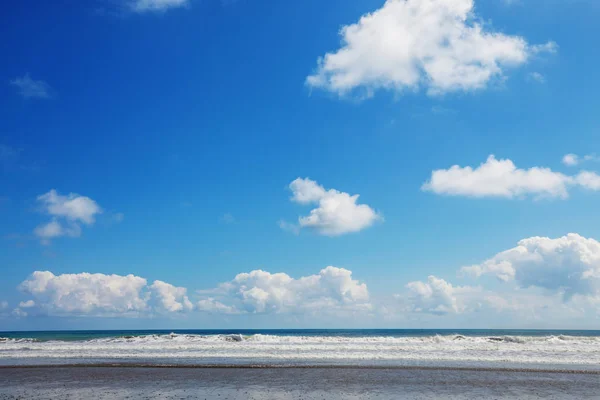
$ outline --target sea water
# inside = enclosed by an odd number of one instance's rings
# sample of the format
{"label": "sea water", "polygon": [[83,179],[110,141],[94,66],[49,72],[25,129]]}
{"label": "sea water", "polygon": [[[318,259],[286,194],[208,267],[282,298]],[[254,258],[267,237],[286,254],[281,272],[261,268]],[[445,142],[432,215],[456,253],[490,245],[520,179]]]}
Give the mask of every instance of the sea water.
{"label": "sea water", "polygon": [[75,331],[31,332],[0,332],[0,365],[19,365],[129,363],[170,365],[223,366],[397,366],[547,369],[600,370],[600,331],[478,330],[181,330],[167,331]]}

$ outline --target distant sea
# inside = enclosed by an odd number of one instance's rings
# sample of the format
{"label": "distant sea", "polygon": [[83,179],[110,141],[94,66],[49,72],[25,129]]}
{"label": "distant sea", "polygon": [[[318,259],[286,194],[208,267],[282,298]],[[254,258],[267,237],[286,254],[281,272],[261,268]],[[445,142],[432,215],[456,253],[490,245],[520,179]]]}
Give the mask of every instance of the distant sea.
{"label": "distant sea", "polygon": [[255,367],[290,366],[421,367],[560,370],[600,370],[600,331],[550,330],[420,330],[408,329],[380,330],[309,330],[176,330],[0,332],[0,365],[94,365],[109,364],[113,365],[210,366],[251,366]]}

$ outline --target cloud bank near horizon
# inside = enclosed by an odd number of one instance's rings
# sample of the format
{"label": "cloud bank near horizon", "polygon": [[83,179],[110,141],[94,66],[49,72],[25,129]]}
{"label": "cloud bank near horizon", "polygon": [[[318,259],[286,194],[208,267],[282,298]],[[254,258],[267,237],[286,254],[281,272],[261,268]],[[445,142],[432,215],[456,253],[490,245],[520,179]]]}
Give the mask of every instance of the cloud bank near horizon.
{"label": "cloud bank near horizon", "polygon": [[[18,286],[26,297],[12,312],[12,316],[22,318],[40,315],[80,317],[84,316],[105,317],[141,317],[186,315],[193,311],[232,317],[243,315],[299,315],[316,318],[326,316],[349,320],[360,317],[392,320],[398,318],[426,319],[471,314],[484,311],[489,314],[542,316],[551,311],[563,313],[555,317],[578,315],[600,316],[600,242],[572,233],[559,238],[533,237],[520,240],[516,247],[505,250],[478,264],[460,268],[457,272],[459,279],[477,279],[478,285],[458,285],[443,278],[431,275],[425,280],[399,284],[403,289],[394,295],[372,294],[365,283],[355,278],[351,270],[329,266],[312,275],[294,278],[285,273],[274,273],[258,270],[238,274],[230,281],[224,282],[213,288],[192,291],[156,279],[151,285],[144,277],[82,273],[56,275],[48,271],[36,271]],[[486,275],[498,279],[499,285],[486,281]],[[2,302],[3,316],[7,316],[8,304]]]}

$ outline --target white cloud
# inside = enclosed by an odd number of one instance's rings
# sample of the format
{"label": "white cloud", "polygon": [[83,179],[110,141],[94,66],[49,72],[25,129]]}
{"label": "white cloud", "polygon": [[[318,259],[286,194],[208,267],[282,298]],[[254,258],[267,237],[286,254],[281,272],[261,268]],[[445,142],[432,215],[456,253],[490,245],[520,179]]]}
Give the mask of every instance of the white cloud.
{"label": "white cloud", "polygon": [[64,236],[73,237],[79,237],[81,234],[81,228],[78,224],[74,223],[70,223],[64,226],[58,222],[58,221],[54,220],[46,224],[42,224],[34,229],[34,234],[41,239],[42,243],[46,245],[50,244],[50,240],[55,238]]}
{"label": "white cloud", "polygon": [[72,193],[67,196],[59,195],[57,191],[53,189],[46,193],[37,197],[37,200],[43,205],[47,213],[56,217],[63,217],[73,221],[81,222],[89,225],[95,223],[95,216],[103,211],[95,201],[87,197]]}
{"label": "white cloud", "polygon": [[430,180],[422,186],[422,190],[444,195],[476,197],[476,198],[487,197],[520,198],[531,195],[537,198],[568,198],[568,191],[571,186],[576,186],[595,191],[600,190],[600,177],[596,173],[584,171],[575,176],[570,176],[541,167],[533,167],[529,169],[520,169],[509,159],[497,159],[491,154],[486,161],[475,168],[469,166],[463,167],[455,165],[448,169],[433,170]]}
{"label": "white cloud", "polygon": [[600,161],[600,157],[599,157],[595,154],[588,154],[581,157],[576,154],[570,153],[565,155],[562,159],[562,163],[568,166],[575,166],[588,161]]}
{"label": "white cloud", "polygon": [[317,71],[305,80],[310,87],[326,89],[342,96],[362,87],[368,96],[378,89],[386,89],[398,92],[426,88],[429,94],[483,89],[494,79],[502,80],[506,68],[522,65],[533,55],[544,51],[555,52],[558,46],[552,42],[541,45],[529,45],[524,38],[496,32],[487,24],[482,23],[475,13],[473,0],[387,0],[381,8],[371,13],[363,15],[357,23],[341,28],[342,47],[318,59]]}
{"label": "white cloud", "polygon": [[578,164],[579,163],[579,159],[578,155],[570,153],[571,154],[566,154],[562,159],[563,164],[567,165],[568,166],[574,166]]}
{"label": "white cloud", "polygon": [[38,310],[50,315],[81,316],[137,316],[150,315],[154,313],[174,313],[190,311],[194,308],[187,295],[187,289],[175,286],[159,280],[154,281],[152,285],[148,285],[146,279],[132,275],[126,276],[84,273],[55,275],[47,271],[36,271],[19,286],[20,290],[34,297],[36,301],[30,300],[20,303],[19,309],[34,307]]}
{"label": "white cloud", "polygon": [[594,172],[586,171],[582,171],[576,175],[575,180],[576,184],[580,186],[589,190],[598,191],[600,190],[600,176]]}
{"label": "white cloud", "polygon": [[163,309],[169,312],[173,312],[188,311],[193,309],[193,305],[187,296],[187,289],[182,287],[176,287],[162,281],[157,280],[149,287],[154,293]]}
{"label": "white cloud", "polygon": [[27,300],[29,301],[21,302],[19,303],[19,307],[22,308],[30,308],[35,307],[35,302],[32,300]]}
{"label": "white cloud", "polygon": [[366,204],[356,204],[360,195],[353,195],[333,189],[327,190],[316,182],[307,178],[303,179],[297,177],[289,186],[293,194],[291,200],[300,204],[318,204],[317,208],[313,209],[308,216],[298,218],[298,229],[284,221],[279,222],[280,227],[287,230],[297,230],[301,228],[308,228],[313,229],[320,234],[328,236],[336,236],[348,233],[360,231],[371,226],[377,221],[383,220],[382,216]]}
{"label": "white cloud", "polygon": [[30,78],[29,74],[26,74],[22,77],[16,78],[9,83],[14,86],[18,89],[20,95],[27,99],[31,98],[35,98],[46,99],[51,97],[51,88],[45,81],[41,80],[34,80]]}
{"label": "white cloud", "polygon": [[469,296],[482,291],[478,288],[465,286],[463,287],[455,286],[444,280],[433,276],[429,276],[427,282],[416,281],[408,283],[405,287],[409,290],[408,297],[409,311],[420,313],[428,313],[438,315],[442,315],[452,313],[463,313],[467,308],[467,302]]}
{"label": "white cloud", "polygon": [[95,223],[95,217],[102,212],[100,206],[91,198],[72,193],[67,196],[60,195],[56,190],[52,189],[48,193],[38,196],[37,200],[41,205],[43,211],[53,217],[51,221],[35,228],[34,234],[40,238],[44,244],[48,244],[51,239],[63,236],[78,237],[81,235],[81,224],[92,225]]}
{"label": "white cloud", "polygon": [[133,0],[130,4],[133,11],[142,13],[151,11],[158,12],[165,11],[172,8],[176,8],[183,7],[189,5],[189,0]]}
{"label": "white cloud", "polygon": [[29,315],[117,317],[145,317],[157,314],[171,315],[189,312],[195,310],[217,314],[277,313],[305,313],[313,315],[364,312],[370,311],[369,295],[366,285],[352,278],[352,272],[343,268],[327,267],[315,275],[294,279],[284,273],[273,274],[260,270],[239,274],[232,281],[221,284],[215,289],[198,291],[196,303],[191,302],[186,289],[156,279],[150,286],[145,278],[132,275],[127,276],[83,273],[55,275],[48,271],[36,271],[19,285],[19,289],[32,297],[22,302],[12,315],[23,317]]}
{"label": "white cloud", "polygon": [[521,288],[536,287],[545,289],[551,292],[563,294],[566,301],[577,295],[595,297],[600,296],[600,242],[572,233],[556,239],[544,237],[533,237],[521,240],[516,247],[502,252],[480,264],[461,268],[462,272],[478,277],[485,274],[493,275],[504,281],[515,281]]}
{"label": "white cloud", "polygon": [[19,287],[23,292],[33,296],[37,305],[51,315],[93,315],[97,316],[110,315],[135,314],[148,311],[148,296],[143,290],[147,285],[146,279],[131,275],[124,276],[84,273],[55,275],[48,271],[36,271],[28,279],[21,283]]}
{"label": "white cloud", "polygon": [[244,313],[327,313],[361,311],[366,311],[371,308],[367,286],[352,278],[352,272],[345,269],[330,266],[322,270],[319,274],[295,279],[284,273],[271,273],[260,270],[238,274],[232,281],[221,284],[215,289],[199,292],[203,297],[198,304],[198,309],[206,311],[229,314]]}

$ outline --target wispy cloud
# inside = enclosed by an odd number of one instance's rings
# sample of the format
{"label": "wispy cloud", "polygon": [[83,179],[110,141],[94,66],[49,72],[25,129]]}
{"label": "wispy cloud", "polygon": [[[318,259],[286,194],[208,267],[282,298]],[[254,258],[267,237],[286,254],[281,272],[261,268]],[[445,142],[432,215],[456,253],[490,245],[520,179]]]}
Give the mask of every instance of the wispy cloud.
{"label": "wispy cloud", "polygon": [[10,84],[16,87],[19,93],[23,98],[30,99],[47,99],[52,97],[52,90],[48,83],[42,80],[35,80],[30,77],[29,74],[25,74],[23,77],[19,77],[14,79],[10,81]]}
{"label": "wispy cloud", "polygon": [[99,205],[91,198],[72,193],[66,196],[61,195],[53,189],[46,193],[37,197],[43,211],[52,217],[52,220],[35,228],[34,234],[41,239],[43,244],[49,244],[51,239],[64,236],[73,237],[80,237],[82,224],[90,226],[94,224],[96,216],[103,212]]}
{"label": "wispy cloud", "polygon": [[531,81],[539,83],[545,83],[546,81],[546,80],[545,76],[538,72],[532,72],[528,74],[528,79]]}
{"label": "wispy cloud", "polygon": [[131,9],[135,12],[141,13],[150,12],[163,12],[169,9],[178,8],[182,7],[189,6],[189,0],[134,0],[130,2]]}

